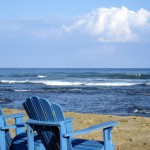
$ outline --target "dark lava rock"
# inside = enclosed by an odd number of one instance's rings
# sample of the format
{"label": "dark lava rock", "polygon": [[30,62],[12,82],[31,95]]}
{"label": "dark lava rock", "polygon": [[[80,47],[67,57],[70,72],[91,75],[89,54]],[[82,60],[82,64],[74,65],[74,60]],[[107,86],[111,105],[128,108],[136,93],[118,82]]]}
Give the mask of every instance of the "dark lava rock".
{"label": "dark lava rock", "polygon": [[6,98],[0,98],[0,104],[6,104],[12,102],[10,99]]}

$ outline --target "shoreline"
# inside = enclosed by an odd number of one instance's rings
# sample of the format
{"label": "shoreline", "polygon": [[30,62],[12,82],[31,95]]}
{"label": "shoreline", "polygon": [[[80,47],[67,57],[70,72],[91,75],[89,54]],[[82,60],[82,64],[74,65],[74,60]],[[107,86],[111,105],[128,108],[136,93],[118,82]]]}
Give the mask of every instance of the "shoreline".
{"label": "shoreline", "polygon": [[[119,116],[111,115],[91,114],[84,114],[73,112],[66,112],[64,113],[65,117],[70,117],[74,118],[73,125],[73,129],[76,130],[82,129],[88,127],[92,125],[98,124],[104,122],[111,121],[118,121],[119,123],[118,125],[114,127],[112,135],[113,142],[115,145],[115,149],[118,150],[149,150],[150,148],[150,118],[146,117],[134,116]],[[89,134],[78,136],[80,138],[85,138],[97,140],[101,140],[103,138],[102,133],[102,132],[96,131]],[[4,115],[5,114],[19,113],[21,112],[25,113],[25,111],[24,110],[10,109],[3,108]],[[25,120],[29,119],[28,118],[26,115]],[[14,135],[14,131],[12,131],[13,136]],[[12,121],[7,122],[10,123],[12,123]]]}

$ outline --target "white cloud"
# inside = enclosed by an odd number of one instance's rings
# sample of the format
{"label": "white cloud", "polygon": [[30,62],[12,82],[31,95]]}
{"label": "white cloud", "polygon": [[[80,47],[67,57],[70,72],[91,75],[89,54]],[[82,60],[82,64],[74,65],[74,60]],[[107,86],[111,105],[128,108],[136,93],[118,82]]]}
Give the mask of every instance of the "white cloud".
{"label": "white cloud", "polygon": [[70,26],[66,26],[64,25],[61,27],[65,30],[63,31],[69,32],[73,30],[74,29],[78,28],[80,26],[84,25],[86,23],[84,19],[81,19],[75,22],[75,23]]}
{"label": "white cloud", "polygon": [[20,37],[24,37],[24,36],[36,38],[40,39],[57,40],[66,39],[68,41],[74,38],[83,40],[88,39],[100,42],[105,42],[109,43],[116,42],[123,42],[142,41],[146,40],[149,41],[150,37],[150,12],[146,10],[141,8],[140,10],[136,11],[132,11],[125,7],[118,8],[114,7],[109,8],[99,8],[94,10],[90,13],[83,15],[79,17],[75,17],[69,18],[71,17],[57,16],[50,16],[50,18],[32,18],[16,20],[0,20],[0,33],[4,34],[13,36],[16,35]]}
{"label": "white cloud", "polygon": [[97,40],[101,42],[125,42],[136,41],[141,40],[141,35],[145,33],[150,30],[150,12],[146,10],[142,9],[135,11],[129,10],[129,9],[125,7],[117,8],[113,7],[111,8],[99,8],[95,10],[90,13],[80,17],[77,21],[70,26],[65,26],[64,29],[68,32],[72,32],[79,29],[83,31],[84,30],[88,33],[93,36],[96,36]]}

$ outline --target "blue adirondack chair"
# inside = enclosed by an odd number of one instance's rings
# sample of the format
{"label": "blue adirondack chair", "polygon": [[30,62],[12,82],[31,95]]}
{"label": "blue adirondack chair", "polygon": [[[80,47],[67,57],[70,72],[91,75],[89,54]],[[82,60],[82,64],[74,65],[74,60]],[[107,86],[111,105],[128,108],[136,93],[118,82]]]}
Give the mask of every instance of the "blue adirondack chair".
{"label": "blue adirondack chair", "polygon": [[[77,131],[73,131],[72,128],[72,118],[64,118],[63,112],[61,106],[55,103],[51,103],[46,99],[41,99],[38,97],[31,97],[26,100],[23,104],[24,107],[30,119],[27,121],[28,139],[28,149],[31,150],[34,148],[34,144],[33,129],[36,131],[42,142],[46,150],[114,150],[114,144],[112,143],[111,134],[113,127],[118,123],[114,121],[107,122],[100,124],[81,130]],[[104,130],[103,131],[104,137],[104,141],[99,141],[83,139],[74,138],[75,135],[83,134],[91,132],[95,130],[99,130],[100,129]]]}
{"label": "blue adirondack chair", "polygon": [[[25,123],[24,125],[23,120],[24,114],[22,113],[8,115],[4,115],[4,112],[3,114],[2,110],[0,106],[0,150],[26,150],[28,149],[27,142],[27,134],[25,130],[24,131]],[[37,135],[34,135],[35,141],[34,145],[35,149],[38,147],[43,147],[43,145]],[[7,125],[6,120],[9,119],[13,119],[15,120],[15,124],[13,125]],[[9,130],[11,129],[15,129],[16,133],[16,136],[12,139],[11,135]]]}

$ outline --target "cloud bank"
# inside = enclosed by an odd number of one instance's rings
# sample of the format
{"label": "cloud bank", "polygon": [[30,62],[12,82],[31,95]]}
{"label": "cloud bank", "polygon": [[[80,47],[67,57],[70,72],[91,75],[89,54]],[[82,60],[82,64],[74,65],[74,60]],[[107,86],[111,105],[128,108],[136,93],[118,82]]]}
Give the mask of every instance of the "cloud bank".
{"label": "cloud bank", "polygon": [[110,8],[99,8],[87,14],[85,14],[79,17],[72,17],[72,18],[57,16],[53,16],[49,18],[45,19],[41,18],[34,18],[18,20],[0,20],[0,31],[1,35],[7,34],[13,36],[13,35],[18,36],[24,36],[41,39],[57,40],[65,39],[63,38],[69,39],[73,37],[79,38],[84,37],[93,39],[98,42],[108,43],[129,42],[149,41],[150,37],[150,11],[141,8],[140,10],[136,11],[130,10],[125,7],[116,8],[115,6]]}
{"label": "cloud bank", "polygon": [[125,7],[117,8],[114,7],[110,8],[99,8],[95,10],[94,10],[90,13],[83,16],[80,16],[80,18],[70,26],[65,26],[64,29],[67,32],[73,32],[76,30],[86,31],[89,34],[96,37],[99,42],[129,42],[141,40],[141,38],[143,38],[144,34],[150,33],[150,12],[146,10],[142,9],[135,11],[129,10],[129,9]]}

